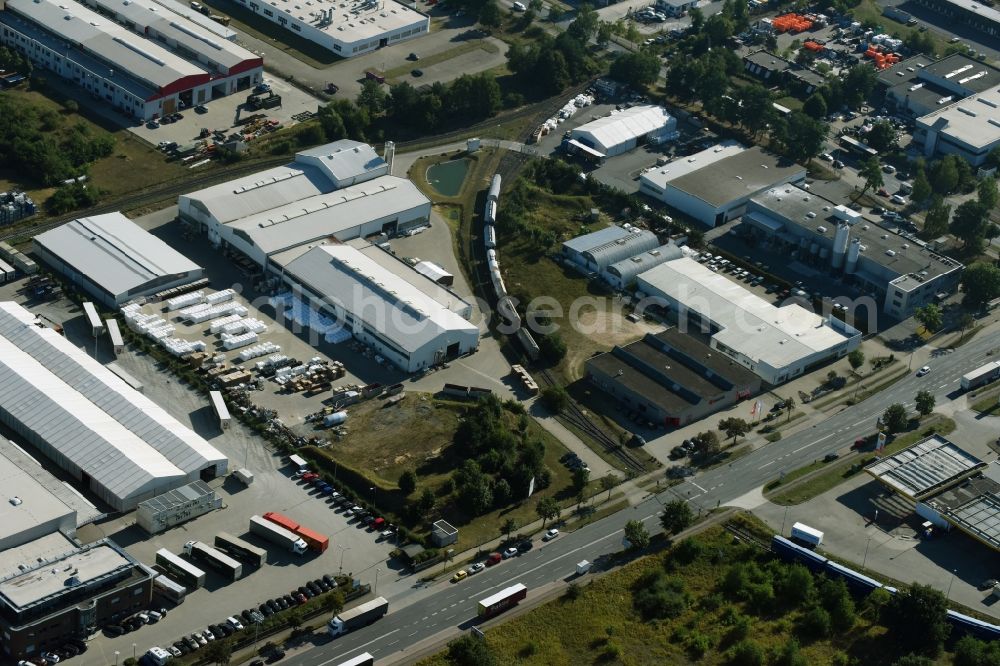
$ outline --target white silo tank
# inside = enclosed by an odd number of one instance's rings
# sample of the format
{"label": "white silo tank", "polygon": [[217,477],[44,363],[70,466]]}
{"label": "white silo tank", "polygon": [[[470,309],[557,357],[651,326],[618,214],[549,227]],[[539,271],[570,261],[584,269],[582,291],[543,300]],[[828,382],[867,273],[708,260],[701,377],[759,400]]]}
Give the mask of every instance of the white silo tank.
{"label": "white silo tank", "polygon": [[817,243],[813,242],[810,246],[810,254],[815,255],[817,254],[819,249],[819,245]]}
{"label": "white silo tank", "polygon": [[832,262],[831,264],[834,269],[840,269],[843,267],[849,242],[849,225],[845,223],[840,223],[837,227],[835,234],[832,250]]}
{"label": "white silo tank", "polygon": [[856,238],[851,241],[847,253],[846,258],[845,273],[852,274],[856,271],[857,264],[861,250],[861,240]]}

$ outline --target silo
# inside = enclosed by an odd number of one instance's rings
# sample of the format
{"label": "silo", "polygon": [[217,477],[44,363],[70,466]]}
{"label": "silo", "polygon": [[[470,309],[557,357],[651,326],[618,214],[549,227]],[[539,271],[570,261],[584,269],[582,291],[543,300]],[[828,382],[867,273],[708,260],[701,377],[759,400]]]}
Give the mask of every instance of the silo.
{"label": "silo", "polygon": [[844,266],[845,258],[850,238],[849,225],[845,223],[840,223],[837,227],[835,234],[832,250],[832,267],[835,269],[840,269]]}
{"label": "silo", "polygon": [[856,270],[858,260],[861,250],[861,244],[860,239],[855,238],[850,243],[847,253],[845,271],[848,274],[853,274]]}

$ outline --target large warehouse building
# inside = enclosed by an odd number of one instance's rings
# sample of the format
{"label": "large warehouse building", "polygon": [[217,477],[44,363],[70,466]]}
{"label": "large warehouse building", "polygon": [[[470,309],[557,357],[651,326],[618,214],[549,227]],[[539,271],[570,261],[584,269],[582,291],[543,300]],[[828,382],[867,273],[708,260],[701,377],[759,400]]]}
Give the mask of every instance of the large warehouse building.
{"label": "large warehouse building", "polygon": [[55,270],[105,305],[116,308],[134,299],[195,281],[202,277],[204,270],[163,242],[118,212],[73,220],[35,237],[34,248],[36,255]]}
{"label": "large warehouse building", "polygon": [[298,153],[292,163],[182,196],[178,200],[180,218],[196,225],[205,232],[212,243],[236,250],[261,267],[276,272],[315,245],[333,240],[342,241],[384,233],[389,236],[429,223],[431,202],[408,180],[388,175],[388,165],[369,145],[343,140]]}
{"label": "large warehouse building", "polygon": [[430,17],[415,9],[391,0],[355,0],[339,3],[333,0],[313,0],[302,2],[291,0],[237,0],[248,10],[344,58],[349,58],[426,34],[430,28]]}
{"label": "large warehouse building", "polygon": [[728,141],[691,156],[679,159],[646,172],[640,178],[640,191],[680,211],[709,226],[717,226],[742,215],[750,198],[774,186],[792,182],[802,182],[806,176],[805,167],[766,152],[758,147],[746,148],[734,141]]}
{"label": "large warehouse building", "polygon": [[69,638],[81,639],[89,636],[101,627],[118,621],[148,607],[152,596],[152,574],[112,541],[102,540],[80,547],[60,533],[53,533],[0,553],[0,628],[3,652],[10,659],[38,659],[41,652],[59,647]]}
{"label": "large warehouse building", "polygon": [[568,145],[570,150],[577,149],[602,158],[621,154],[633,149],[641,142],[660,143],[675,137],[677,133],[677,120],[661,106],[642,105],[632,107],[592,121],[571,130]]}
{"label": "large warehouse building", "polygon": [[227,459],[218,450],[59,334],[37,322],[33,314],[14,302],[0,303],[0,422],[117,511],[129,511],[143,500],[199,479],[209,479],[226,473]]}
{"label": "large warehouse building", "polygon": [[897,319],[904,319],[912,315],[915,309],[953,291],[958,287],[963,269],[962,263],[936,253],[914,240],[902,237],[878,225],[866,221],[859,213],[788,184],[761,194],[750,202],[741,228],[761,241],[769,243],[782,253],[803,263],[843,277],[862,291],[872,294],[881,302],[883,312]]}
{"label": "large warehouse building", "polygon": [[[385,256],[382,260],[350,245],[328,244],[312,248],[288,264],[285,271],[285,280],[294,289],[301,289],[314,300],[314,305],[340,322],[360,341],[371,346],[382,356],[404,371],[413,372],[477,350],[480,330],[465,318],[471,315],[471,306],[454,294],[377,248],[368,249]],[[383,262],[392,260],[402,267],[394,271]],[[401,276],[401,268],[406,268],[409,274]]]}
{"label": "large warehouse building", "polygon": [[974,166],[981,166],[987,159],[991,151],[1000,145],[1000,86],[995,86],[980,93],[934,111],[917,119],[913,142],[923,145],[924,156],[929,158],[936,155],[955,154],[967,160]]}
{"label": "large warehouse building", "polygon": [[587,376],[592,383],[618,400],[627,411],[637,411],[643,418],[659,426],[678,427],[694,422],[758,393],[761,383],[760,378],[724,355],[712,353],[711,348],[673,328],[655,335],[649,333],[642,339],[588,359],[586,363]]}
{"label": "large warehouse building", "polygon": [[50,0],[5,0],[0,16],[0,43],[25,55],[38,67],[46,69],[80,86],[94,98],[102,100],[128,116],[148,120],[249,88],[263,80],[263,60],[254,54],[173,10],[173,3],[162,3],[155,0],[131,0],[122,3],[105,0],[88,0],[94,11],[77,2]]}
{"label": "large warehouse building", "polygon": [[918,55],[902,61],[879,74],[877,80],[878,86],[884,93],[888,104],[895,107],[894,111],[902,115],[918,117],[932,113],[941,107],[1000,85],[1000,70],[962,54],[955,53],[936,61],[924,55]]}
{"label": "large warehouse building", "polygon": [[46,488],[40,480],[36,480],[33,475],[45,471],[36,465],[23,468],[6,455],[6,447],[0,450],[0,483],[4,488],[8,501],[0,503],[0,551],[18,546],[54,532],[59,532],[73,538],[77,527],[75,510]]}
{"label": "large warehouse building", "polygon": [[623,226],[614,225],[565,241],[562,245],[562,256],[581,270],[587,272],[601,272],[613,264],[644,252],[655,250],[660,244],[656,234],[627,224]]}
{"label": "large warehouse building", "polygon": [[729,356],[771,385],[782,384],[830,360],[843,357],[861,343],[861,333],[839,319],[820,316],[796,304],[777,307],[745,289],[741,285],[689,258],[685,257],[664,263],[638,276],[636,289],[655,304],[675,312],[681,325],[697,327],[709,334],[711,347]]}

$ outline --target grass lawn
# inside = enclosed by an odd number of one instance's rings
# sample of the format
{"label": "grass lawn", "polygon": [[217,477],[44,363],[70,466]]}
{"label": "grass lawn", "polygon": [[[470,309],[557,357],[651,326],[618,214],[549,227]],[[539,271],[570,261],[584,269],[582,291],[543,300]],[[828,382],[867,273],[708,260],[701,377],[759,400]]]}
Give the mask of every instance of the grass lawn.
{"label": "grass lawn", "polygon": [[991,391],[989,395],[979,398],[975,403],[970,406],[972,410],[985,415],[1000,415],[1000,392]]}
{"label": "grass lawn", "polygon": [[[339,439],[330,433],[328,447],[312,451],[338,463],[339,479],[354,487],[362,499],[369,499],[365,488],[373,482],[379,488],[376,505],[391,511],[396,510],[407,500],[395,486],[402,472],[409,469],[418,473],[417,490],[410,499],[416,498],[424,487],[433,488],[440,499],[440,488],[465,459],[464,452],[452,442],[463,414],[473,403],[437,399],[428,394],[408,393],[403,402],[387,407],[384,401],[372,400],[353,406],[347,435]],[[558,459],[568,450],[556,439],[529,417],[528,438],[541,440],[545,445],[544,463],[551,473],[551,484],[546,488],[537,490],[530,500],[495,510],[479,517],[467,517],[443,498],[439,500],[441,517],[460,528],[459,551],[500,536],[498,526],[509,517],[523,525],[539,519],[534,509],[539,498],[553,495],[565,509],[576,502],[570,491],[571,473]],[[362,469],[368,480],[362,484],[357,478]],[[594,481],[592,493],[598,488]]]}
{"label": "grass lawn", "polygon": [[[850,11],[859,22],[870,21],[879,25],[885,33],[900,39],[904,39],[911,34],[919,31],[919,26],[908,26],[882,15],[882,8],[873,0],[864,0]],[[931,36],[935,44],[935,55],[942,56],[949,45],[946,41],[951,37],[942,37],[936,30],[927,30],[927,34]]]}
{"label": "grass lawn", "polygon": [[[772,502],[782,505],[793,505],[802,503],[820,495],[840,484],[861,471],[859,464],[866,464],[875,459],[873,455],[863,454],[859,456],[848,455],[830,463],[819,461],[785,474],[784,481],[773,481],[765,486],[766,490],[777,489],[767,497]],[[956,425],[952,419],[932,413],[915,431],[900,435],[887,445],[880,455],[884,456],[891,455],[911,445],[935,432],[942,435],[947,435],[955,429]],[[806,476],[810,477],[797,484],[791,482]]]}
{"label": "grass lawn", "polygon": [[388,70],[383,73],[390,83],[395,83],[394,79],[403,76],[408,76],[413,69],[426,67],[453,59],[473,51],[481,49],[489,53],[495,53],[500,49],[490,41],[479,39],[466,41],[449,49],[431,54],[416,61]]}
{"label": "grass lawn", "polygon": [[[796,627],[805,610],[787,608],[777,601],[764,611],[756,612],[744,602],[732,600],[720,591],[724,576],[731,563],[752,560],[763,563],[770,557],[736,541],[722,527],[710,527],[694,538],[693,557],[681,559],[678,549],[638,559],[607,575],[583,577],[574,598],[567,594],[485,630],[485,642],[499,664],[518,664],[528,666],[575,666],[584,664],[669,665],[753,663],[733,661],[728,654],[729,648],[745,637],[767,653],[774,653],[794,637],[799,640],[801,664],[836,664],[844,651],[853,658],[842,662],[885,666],[898,656],[888,644],[886,629],[859,615],[852,629],[815,640],[802,636]],[[683,589],[684,602],[675,618],[644,620],[633,605],[635,592],[647,577],[665,571],[668,577]],[[421,666],[445,666],[451,663],[443,652],[417,663]],[[934,664],[951,663],[946,655]],[[772,657],[758,663],[778,663]]]}

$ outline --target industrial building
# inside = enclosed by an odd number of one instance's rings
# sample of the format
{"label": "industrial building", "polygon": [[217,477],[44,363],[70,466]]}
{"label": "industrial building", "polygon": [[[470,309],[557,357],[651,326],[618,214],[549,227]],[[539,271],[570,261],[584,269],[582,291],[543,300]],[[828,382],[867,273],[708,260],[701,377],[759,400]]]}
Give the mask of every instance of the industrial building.
{"label": "industrial building", "polygon": [[633,149],[642,142],[657,144],[677,137],[677,120],[661,106],[641,105],[632,107],[592,121],[573,129],[567,142],[569,150],[579,150],[598,158],[602,158],[621,154]]}
{"label": "industrial building", "polygon": [[767,243],[789,257],[813,268],[839,276],[876,299],[885,313],[897,319],[907,318],[919,307],[955,290],[960,282],[963,264],[938,254],[917,239],[905,237],[866,220],[859,213],[791,185],[770,190],[752,199],[743,220],[742,230]]}
{"label": "industrial building", "polygon": [[913,0],[919,5],[939,13],[947,22],[962,23],[993,37],[1000,36],[1000,10],[980,0]]}
{"label": "industrial building", "polygon": [[138,226],[119,212],[77,219],[34,237],[34,253],[53,269],[106,306],[116,308],[132,300],[196,281],[203,277],[203,270],[164,242]]}
{"label": "industrial building", "polygon": [[130,511],[140,502],[195,480],[213,478],[226,472],[227,460],[218,450],[55,331],[40,324],[32,313],[12,301],[0,303],[0,422],[116,511]]}
{"label": "industrial building", "polygon": [[796,163],[766,152],[758,147],[748,148],[730,140],[693,155],[678,159],[643,173],[640,178],[640,191],[680,211],[709,226],[718,226],[742,215],[750,198],[777,185],[805,181],[806,169]]}
{"label": "industrial building", "polygon": [[315,245],[333,240],[342,241],[379,234],[391,236],[429,223],[431,203],[409,180],[388,175],[389,166],[369,145],[347,140],[343,140],[297,153],[292,163],[214,186],[179,197],[179,217],[206,233],[211,244],[245,255],[254,265],[276,272]]}
{"label": "industrial building", "polygon": [[654,250],[660,246],[659,240],[655,234],[650,231],[626,224],[622,226],[614,225],[565,241],[562,245],[562,257],[580,270],[588,273],[604,271],[609,266],[630,257]]}
{"label": "industrial building", "polygon": [[975,166],[982,166],[992,150],[1000,145],[1000,86],[995,86],[982,92],[938,109],[918,118],[913,140],[918,145],[922,144],[924,156],[929,158],[936,155],[955,154],[961,156]]}
{"label": "industrial building", "polygon": [[759,50],[743,56],[744,69],[749,73],[770,84],[788,86],[795,95],[802,97],[810,95],[825,84],[825,77],[820,73],[774,54],[764,50]]}
{"label": "industrial building", "polygon": [[42,651],[58,647],[70,638],[84,639],[102,626],[116,622],[149,606],[152,594],[152,574],[112,541],[102,540],[80,547],[60,533],[53,533],[0,553],[0,629],[4,654],[11,659],[37,659]]}
{"label": "industrial building", "polygon": [[689,258],[683,257],[663,264],[637,276],[637,288],[640,297],[648,298],[644,305],[653,305],[669,310],[683,329],[690,326],[710,336],[710,345],[755,373],[768,384],[777,385],[801,375],[827,362],[844,356],[860,344],[861,333],[839,319],[821,316],[795,303],[777,307],[745,289],[741,285]]}
{"label": "industrial building", "polygon": [[616,346],[610,351],[586,360],[586,375],[593,384],[619,401],[625,411],[637,411],[643,419],[663,427],[678,427],[694,422],[752,396],[760,390],[761,380],[757,375],[692,337],[672,328],[657,334],[648,334],[640,340],[624,346]]}
{"label": "industrial building", "polygon": [[43,68],[82,87],[92,98],[103,101],[128,116],[143,120],[149,120],[247,89],[263,80],[263,59],[188,17],[170,0],[132,0],[122,3],[105,0],[87,0],[92,9],[78,2],[58,2],[54,0],[6,0],[0,15],[0,43],[27,56],[36,67]]}
{"label": "industrial building", "polygon": [[353,0],[349,3],[330,0],[313,0],[299,4],[292,0],[237,0],[248,10],[344,58],[350,58],[426,34],[430,27],[430,16],[393,0]]}
{"label": "industrial building", "polygon": [[187,485],[180,487],[139,503],[136,510],[136,524],[150,534],[156,534],[222,507],[222,500],[207,484],[199,480]]}
{"label": "industrial building", "polygon": [[[479,328],[467,320],[471,313],[471,306],[453,293],[376,247],[364,251],[350,245],[327,244],[312,248],[286,265],[283,278],[289,286],[313,299],[313,305],[339,322],[358,340],[372,347],[378,354],[406,372],[415,372],[441,362],[475,351],[479,341]],[[388,262],[393,262],[399,266],[394,271]]]}
{"label": "industrial building", "polygon": [[887,105],[901,116],[919,117],[932,113],[940,108],[1000,85],[1000,70],[984,62],[979,62],[965,55],[956,53],[935,61],[924,55],[919,55],[906,59],[879,73],[877,80],[878,86],[885,96]]}
{"label": "industrial building", "polygon": [[5,450],[0,449],[0,485],[4,486],[7,501],[0,503],[0,550],[12,548],[54,532],[60,532],[68,537],[74,537],[76,530],[76,512],[43,485],[41,481],[34,478],[33,473],[45,471],[35,464],[21,468],[15,460],[7,457]]}
{"label": "industrial building", "polygon": [[865,471],[891,491],[914,505],[914,512],[926,521],[925,528],[931,526],[945,530],[956,528],[996,551],[1000,551],[1000,463],[989,464],[938,434],[934,434],[892,455],[884,457],[866,466]]}
{"label": "industrial building", "polygon": [[664,245],[619,261],[606,267],[600,275],[609,285],[618,290],[624,290],[632,285],[638,275],[660,264],[683,256],[683,250],[672,242]]}

